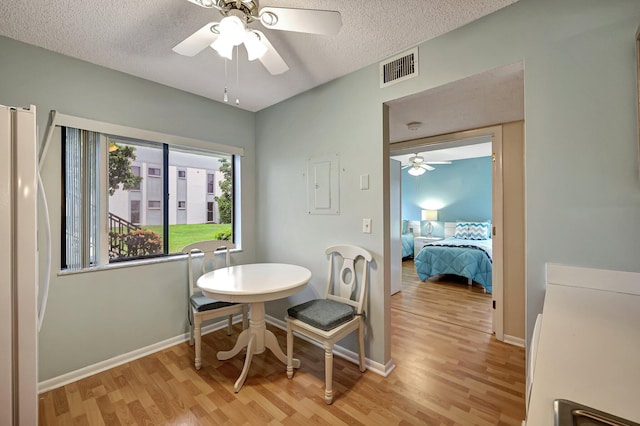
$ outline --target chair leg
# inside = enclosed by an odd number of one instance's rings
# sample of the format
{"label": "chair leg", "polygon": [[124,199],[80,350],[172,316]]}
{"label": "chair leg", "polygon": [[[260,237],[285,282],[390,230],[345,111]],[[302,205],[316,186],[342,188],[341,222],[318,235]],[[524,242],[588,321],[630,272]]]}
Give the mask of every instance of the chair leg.
{"label": "chair leg", "polygon": [[232,315],[228,315],[227,328],[227,334],[229,337],[232,333],[233,317]]}
{"label": "chair leg", "polygon": [[325,401],[328,405],[332,403],[333,396],[332,385],[332,379],[333,357],[333,344],[325,344]]}
{"label": "chair leg", "polygon": [[293,362],[293,332],[289,321],[287,321],[287,376],[290,380],[292,378],[294,373]]}
{"label": "chair leg", "polygon": [[190,337],[189,342],[190,346],[193,346],[194,344],[194,322],[193,313],[190,308],[189,313],[189,319],[190,333]]}
{"label": "chair leg", "polygon": [[361,372],[365,372],[366,368],[365,363],[364,337],[364,325],[365,324],[361,323],[358,329],[358,338],[359,360],[359,368]]}
{"label": "chair leg", "polygon": [[195,367],[198,371],[201,367],[201,325],[202,321],[199,317],[195,316],[194,321],[195,346]]}

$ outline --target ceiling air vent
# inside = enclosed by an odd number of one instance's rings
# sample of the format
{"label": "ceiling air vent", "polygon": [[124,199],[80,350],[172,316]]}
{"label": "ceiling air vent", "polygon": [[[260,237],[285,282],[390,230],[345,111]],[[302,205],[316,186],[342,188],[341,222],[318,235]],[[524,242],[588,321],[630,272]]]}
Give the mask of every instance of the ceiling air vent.
{"label": "ceiling air vent", "polygon": [[380,88],[418,76],[418,47],[414,48],[390,58],[385,61],[380,63]]}

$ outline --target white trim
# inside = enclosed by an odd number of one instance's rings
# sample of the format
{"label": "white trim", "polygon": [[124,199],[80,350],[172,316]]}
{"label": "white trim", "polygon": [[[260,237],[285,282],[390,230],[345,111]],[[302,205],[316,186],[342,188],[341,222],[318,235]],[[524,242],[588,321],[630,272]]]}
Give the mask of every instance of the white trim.
{"label": "white trim", "polygon": [[[136,128],[79,117],[63,114],[56,111],[52,111],[51,129],[55,126],[64,126],[71,127],[103,133],[134,138],[149,141],[164,143],[171,145],[175,145],[193,147],[205,150],[209,152],[216,152],[235,155],[244,156],[244,148],[226,145],[185,137]],[[47,141],[45,141],[45,148],[48,146]],[[52,132],[48,132],[48,139]],[[46,150],[47,149],[43,149],[43,157]]]}
{"label": "white trim", "polygon": [[[189,340],[190,332],[185,333],[135,350],[64,374],[38,383],[38,393],[40,394],[63,386],[104,371],[171,347]],[[222,329],[227,327],[227,319],[225,319],[206,326],[201,329],[203,335]],[[234,322],[242,322],[242,317],[238,315],[234,317]]]}
{"label": "white trim", "polygon": [[[379,363],[368,358],[365,358],[365,364],[366,368],[376,374],[387,377],[395,367],[395,363],[391,360],[384,364]],[[339,345],[334,345],[334,354],[355,364],[359,364],[359,359],[358,354]],[[282,320],[277,319],[266,314],[265,318],[266,322],[286,332],[286,323]],[[295,333],[295,336],[312,344],[320,348],[325,348],[318,342],[310,339],[305,336]]]}
{"label": "white trim", "polygon": [[[189,340],[189,332],[135,350],[64,374],[38,383],[38,394],[43,393],[107,370],[157,352],[184,342]],[[369,370],[386,378],[396,366],[391,359],[386,365],[378,363],[367,358],[365,363],[368,370]],[[353,363],[358,364],[358,354],[344,348],[340,346],[336,345],[334,349],[334,354]],[[202,328],[202,335],[204,335],[225,328],[227,324],[226,319],[206,326]],[[266,316],[266,322],[280,329],[286,330],[286,325],[284,321],[276,319],[270,316]],[[321,345],[296,334],[299,337],[319,347],[323,347]],[[241,322],[241,316],[234,316],[234,322]]]}
{"label": "white trim", "polygon": [[517,337],[505,334],[504,333],[504,338],[503,342],[512,345],[524,348],[525,346],[525,340],[522,338]]}

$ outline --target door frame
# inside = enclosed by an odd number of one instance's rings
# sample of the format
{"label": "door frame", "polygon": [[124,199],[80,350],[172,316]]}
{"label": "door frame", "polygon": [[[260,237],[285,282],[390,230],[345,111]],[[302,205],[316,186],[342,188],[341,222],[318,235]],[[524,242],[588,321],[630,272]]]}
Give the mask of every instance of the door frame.
{"label": "door frame", "polygon": [[[497,340],[504,341],[504,285],[503,281],[504,255],[504,239],[502,230],[504,229],[504,212],[502,133],[502,125],[495,125],[481,128],[393,143],[385,143],[385,158],[408,152],[415,152],[415,148],[436,145],[449,144],[475,137],[484,136],[491,136],[492,140],[492,228],[493,250],[492,287],[493,311],[492,328]],[[386,252],[384,258],[389,262],[386,267],[391,267],[390,253]],[[385,179],[390,180],[388,172]],[[385,238],[390,239],[388,232]]]}

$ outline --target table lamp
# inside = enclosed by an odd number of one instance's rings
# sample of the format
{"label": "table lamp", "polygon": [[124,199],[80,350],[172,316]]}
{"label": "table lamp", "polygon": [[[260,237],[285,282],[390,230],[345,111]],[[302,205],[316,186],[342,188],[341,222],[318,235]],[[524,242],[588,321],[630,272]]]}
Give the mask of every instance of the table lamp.
{"label": "table lamp", "polygon": [[437,221],[438,217],[438,211],[436,210],[422,210],[421,214],[422,220],[424,220],[428,221],[426,227],[427,237],[432,237],[433,229],[433,225],[430,221]]}

